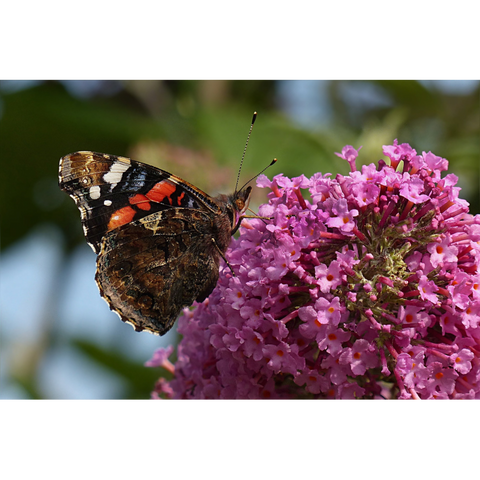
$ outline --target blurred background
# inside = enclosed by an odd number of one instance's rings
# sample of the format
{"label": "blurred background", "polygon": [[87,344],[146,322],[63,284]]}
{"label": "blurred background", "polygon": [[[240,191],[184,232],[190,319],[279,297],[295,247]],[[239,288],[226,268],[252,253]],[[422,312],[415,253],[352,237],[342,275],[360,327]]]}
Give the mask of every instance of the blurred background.
{"label": "blurred background", "polygon": [[[333,154],[346,145],[363,146],[357,163],[370,163],[382,158],[382,144],[409,142],[418,152],[430,151],[449,160],[449,171],[458,175],[463,197],[471,203],[471,212],[480,214],[480,83],[475,81],[1,81],[0,85],[1,239],[0,270],[0,398],[98,399],[147,398],[162,370],[143,367],[158,347],[179,342],[174,329],[164,337],[134,332],[131,326],[123,324],[100,297],[94,280],[96,256],[84,240],[79,213],[71,199],[57,187],[59,157],[76,150],[88,150],[127,156],[162,168],[188,180],[209,194],[232,193],[253,111],[259,112],[248,148],[241,177],[245,182],[277,156],[279,162],[265,173],[270,177],[280,173],[290,176],[348,172],[348,165]],[[266,191],[256,188],[253,207],[265,201]]]}

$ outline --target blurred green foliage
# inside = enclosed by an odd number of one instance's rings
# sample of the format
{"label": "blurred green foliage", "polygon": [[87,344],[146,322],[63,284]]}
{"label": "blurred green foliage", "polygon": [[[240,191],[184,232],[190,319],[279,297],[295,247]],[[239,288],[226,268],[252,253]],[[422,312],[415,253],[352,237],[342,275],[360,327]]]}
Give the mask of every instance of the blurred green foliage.
{"label": "blurred green foliage", "polygon": [[[61,156],[79,149],[129,156],[165,168],[212,194],[232,191],[253,111],[259,114],[249,145],[241,178],[245,181],[257,173],[275,157],[280,161],[266,173],[271,177],[281,172],[289,176],[312,175],[316,171],[347,174],[348,165],[334,155],[346,144],[363,147],[359,162],[370,163],[382,157],[381,146],[395,140],[410,143],[418,152],[430,150],[450,161],[450,171],[460,176],[463,197],[470,201],[472,214],[480,212],[479,182],[480,148],[480,87],[467,94],[448,94],[415,81],[328,81],[328,97],[332,114],[329,122],[307,128],[294,124],[278,96],[278,83],[273,81],[148,81],[94,82],[88,93],[72,94],[74,82],[43,81],[27,88],[13,90],[11,81],[0,83],[1,239],[2,250],[13,244],[39,225],[50,223],[59,227],[67,241],[67,254],[74,245],[84,241],[78,213],[74,204],[57,186],[58,162]],[[73,338],[70,344],[92,360],[122,376],[126,383],[125,398],[148,398],[158,371],[124,359],[119,352],[102,350],[93,343]],[[34,398],[39,396],[34,378],[16,378]],[[265,192],[259,191],[256,203],[263,201]],[[218,182],[215,174],[226,169]]]}

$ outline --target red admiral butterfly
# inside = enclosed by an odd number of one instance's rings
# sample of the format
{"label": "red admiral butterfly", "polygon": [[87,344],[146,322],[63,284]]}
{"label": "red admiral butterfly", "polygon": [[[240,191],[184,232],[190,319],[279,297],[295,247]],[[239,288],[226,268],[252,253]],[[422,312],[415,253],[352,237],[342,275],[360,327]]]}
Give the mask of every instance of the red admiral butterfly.
{"label": "red admiral butterfly", "polygon": [[[97,255],[96,281],[102,296],[123,321],[132,325],[136,331],[146,330],[162,336],[172,327],[182,308],[196,301],[200,302],[210,295],[216,285],[219,275],[220,258],[224,257],[232,236],[238,229],[248,205],[252,187],[244,187],[229,196],[221,195],[213,198],[191,184],[161,169],[124,157],[86,151],[80,151],[61,157],[59,169],[59,186],[73,198],[80,211],[83,228],[87,241]],[[250,129],[249,137],[256,117],[255,112]]]}

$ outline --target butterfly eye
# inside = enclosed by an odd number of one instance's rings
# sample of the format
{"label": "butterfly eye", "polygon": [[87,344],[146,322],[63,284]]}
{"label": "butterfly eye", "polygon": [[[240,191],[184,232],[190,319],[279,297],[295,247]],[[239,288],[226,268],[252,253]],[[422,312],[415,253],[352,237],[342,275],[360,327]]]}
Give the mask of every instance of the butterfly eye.
{"label": "butterfly eye", "polygon": [[245,207],[245,201],[243,199],[239,198],[235,201],[236,204],[236,208],[239,210],[237,211],[242,211]]}

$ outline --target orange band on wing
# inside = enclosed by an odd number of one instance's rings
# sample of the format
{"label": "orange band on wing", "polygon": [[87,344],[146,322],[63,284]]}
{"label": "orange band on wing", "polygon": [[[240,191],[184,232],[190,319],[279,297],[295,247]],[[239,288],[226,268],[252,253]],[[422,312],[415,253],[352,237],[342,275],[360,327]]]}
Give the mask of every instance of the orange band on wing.
{"label": "orange band on wing", "polygon": [[176,190],[176,186],[170,182],[164,180],[154,185],[150,191],[145,196],[150,200],[156,202],[162,202],[165,198],[165,197],[169,198],[170,204],[172,204],[172,200],[168,197]]}
{"label": "orange band on wing", "polygon": [[178,197],[177,202],[180,207],[181,205],[181,201],[185,195],[185,192],[181,192],[183,193]]}
{"label": "orange band on wing", "polygon": [[148,211],[151,209],[150,200],[145,196],[141,194],[137,194],[130,198],[129,199],[129,203],[132,205],[136,205],[139,209],[143,210]]}
{"label": "orange band on wing", "polygon": [[109,231],[126,224],[132,221],[135,215],[135,211],[132,207],[128,206],[120,209],[113,213],[111,217],[107,228]]}

